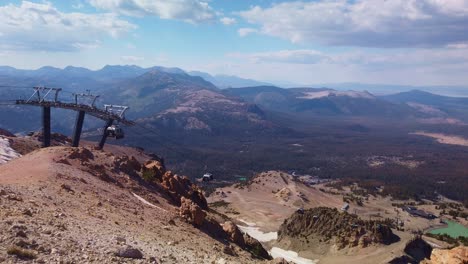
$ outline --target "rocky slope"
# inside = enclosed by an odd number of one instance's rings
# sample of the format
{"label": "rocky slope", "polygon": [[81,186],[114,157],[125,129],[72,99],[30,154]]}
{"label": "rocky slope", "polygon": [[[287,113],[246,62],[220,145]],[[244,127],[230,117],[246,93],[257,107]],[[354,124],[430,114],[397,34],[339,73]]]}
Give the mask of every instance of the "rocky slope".
{"label": "rocky slope", "polygon": [[[156,157],[145,163],[138,161],[148,157],[133,157],[85,148],[53,147],[36,150],[0,166],[0,263],[15,263],[21,260],[33,260],[37,263],[113,263],[117,262],[146,263],[263,263],[269,256],[257,241],[245,235],[241,238],[231,235],[236,232],[219,224],[225,220],[208,208],[204,197],[200,190],[187,179],[167,171],[162,160]],[[126,148],[120,147],[120,153]]]}
{"label": "rocky slope", "polygon": [[278,241],[289,240],[301,245],[305,247],[317,238],[319,238],[321,242],[334,244],[339,249],[347,247],[358,247],[363,248],[373,244],[390,244],[399,240],[398,236],[393,233],[388,223],[384,221],[371,221],[363,220],[354,215],[339,211],[335,208],[317,207],[301,212],[299,211],[295,213],[282,224],[278,232]]}
{"label": "rocky slope", "polygon": [[388,263],[393,264],[409,264],[407,263],[415,264],[419,263],[424,260],[426,260],[430,257],[433,250],[431,246],[420,236],[416,236],[409,240],[406,244],[403,251],[403,255],[395,258]]}
{"label": "rocky slope", "polygon": [[460,246],[452,249],[435,249],[433,250],[429,260],[425,260],[420,263],[425,264],[464,264],[468,263],[468,247],[464,246]]}

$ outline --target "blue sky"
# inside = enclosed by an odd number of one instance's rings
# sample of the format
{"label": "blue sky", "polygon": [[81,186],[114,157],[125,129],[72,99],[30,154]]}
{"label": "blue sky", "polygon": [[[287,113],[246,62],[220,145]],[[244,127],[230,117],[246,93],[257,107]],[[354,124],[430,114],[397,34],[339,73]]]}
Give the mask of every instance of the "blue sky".
{"label": "blue sky", "polygon": [[98,69],[108,64],[132,64],[147,67],[156,65],[203,71],[213,74],[227,74],[267,81],[284,81],[306,84],[352,82],[392,84],[431,85],[468,85],[468,0],[352,0],[277,1],[263,0],[250,1],[230,0],[83,0],[57,1],[0,1],[0,64],[29,69],[49,65],[59,67],[70,65]]}

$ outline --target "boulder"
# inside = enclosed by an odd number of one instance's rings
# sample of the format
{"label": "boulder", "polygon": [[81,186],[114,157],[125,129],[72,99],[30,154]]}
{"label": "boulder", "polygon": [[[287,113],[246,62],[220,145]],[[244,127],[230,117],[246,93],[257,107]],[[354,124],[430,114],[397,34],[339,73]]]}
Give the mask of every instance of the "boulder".
{"label": "boulder", "polygon": [[461,264],[468,263],[468,247],[466,246],[458,246],[458,247],[451,249],[435,249],[433,250],[429,260],[425,260],[421,263],[426,264]]}
{"label": "boulder", "polygon": [[247,234],[244,234],[243,236],[245,243],[245,248],[250,252],[256,257],[262,259],[271,260],[272,258],[268,252],[259,241],[253,238]]}
{"label": "boulder", "polygon": [[144,173],[145,171],[149,173],[150,173],[154,180],[158,180],[160,183],[162,180],[163,176],[166,172],[166,169],[164,163],[160,160],[150,160],[146,162],[145,162],[142,168]]}
{"label": "boulder", "polygon": [[242,233],[236,225],[231,221],[227,221],[221,226],[223,226],[223,230],[227,233],[229,240],[235,243],[241,247],[244,247],[245,245],[244,237],[243,237]]}
{"label": "boulder", "polygon": [[179,211],[180,215],[190,223],[198,227],[202,225],[205,219],[206,215],[206,213],[195,203],[189,199],[185,198],[186,197],[181,197],[181,202],[180,200],[181,205]]}
{"label": "boulder", "polygon": [[182,196],[189,199],[205,210],[209,208],[206,200],[201,190],[195,185],[186,177],[181,177],[171,172],[166,170],[163,159],[156,159],[145,162],[141,170],[143,177],[146,180],[157,182],[163,187],[175,203],[179,206],[181,205],[180,202]]}
{"label": "boulder", "polygon": [[88,149],[81,147],[77,148],[72,149],[72,150],[68,157],[70,159],[77,159],[79,160],[88,162],[89,160],[93,160],[94,158],[94,156],[92,152]]}
{"label": "boulder", "polygon": [[143,255],[141,251],[135,248],[128,246],[120,249],[116,252],[116,256],[124,258],[138,259],[142,259],[143,257]]}
{"label": "boulder", "polygon": [[121,171],[127,174],[132,175],[136,175],[136,172],[140,171],[142,167],[140,163],[133,156],[131,157],[124,155],[125,156],[115,157],[114,159],[113,166],[115,171]]}
{"label": "boulder", "polygon": [[167,191],[171,197],[176,203],[180,202],[182,196],[189,199],[195,203],[203,209],[208,209],[208,205],[206,200],[202,192],[196,185],[192,184],[190,180],[186,176],[182,177],[175,175],[170,171],[168,171],[163,175],[161,184]]}
{"label": "boulder", "polygon": [[236,254],[234,249],[230,244],[229,246],[227,245],[223,247],[223,253],[228,254],[226,255],[237,256],[237,254]]}

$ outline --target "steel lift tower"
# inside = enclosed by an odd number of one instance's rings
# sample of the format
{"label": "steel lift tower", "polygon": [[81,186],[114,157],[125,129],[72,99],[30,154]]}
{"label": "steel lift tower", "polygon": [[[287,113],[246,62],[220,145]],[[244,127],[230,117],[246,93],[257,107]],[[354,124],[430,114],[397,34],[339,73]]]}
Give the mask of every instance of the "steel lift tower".
{"label": "steel lift tower", "polygon": [[[98,148],[102,149],[109,135],[119,138],[119,134],[115,131],[120,131],[120,138],[123,138],[123,131],[117,126],[113,125],[114,121],[129,126],[136,124],[132,121],[126,120],[124,114],[130,108],[126,106],[105,105],[104,110],[100,109],[95,106],[95,102],[99,96],[92,95],[88,92],[87,94],[73,94],[74,98],[74,103],[66,103],[58,100],[59,94],[62,90],[61,88],[33,87],[34,92],[28,100],[16,100],[16,105],[29,105],[42,107],[43,111],[42,115],[43,133],[43,147],[49,147],[51,142],[51,107],[78,111],[72,138],[72,146],[78,148],[83,125],[86,113],[93,116],[106,121],[106,123]],[[86,105],[80,101],[87,99],[92,102]]]}

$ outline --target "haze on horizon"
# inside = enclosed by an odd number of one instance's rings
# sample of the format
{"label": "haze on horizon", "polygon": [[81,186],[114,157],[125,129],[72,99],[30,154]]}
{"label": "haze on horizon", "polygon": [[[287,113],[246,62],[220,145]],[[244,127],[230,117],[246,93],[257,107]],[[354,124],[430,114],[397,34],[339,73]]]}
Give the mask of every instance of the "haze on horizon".
{"label": "haze on horizon", "polygon": [[11,0],[0,3],[0,64],[26,69],[33,69],[48,65],[62,68],[69,65],[98,69],[108,64],[129,64],[147,67],[156,65],[208,72],[212,74],[225,74],[265,81],[281,81],[304,84],[354,82],[411,85],[454,85],[467,86],[468,77],[468,0],[352,0],[284,1],[263,0],[245,1],[229,1],[169,0],[161,1],[139,0],[116,0],[24,1]]}

